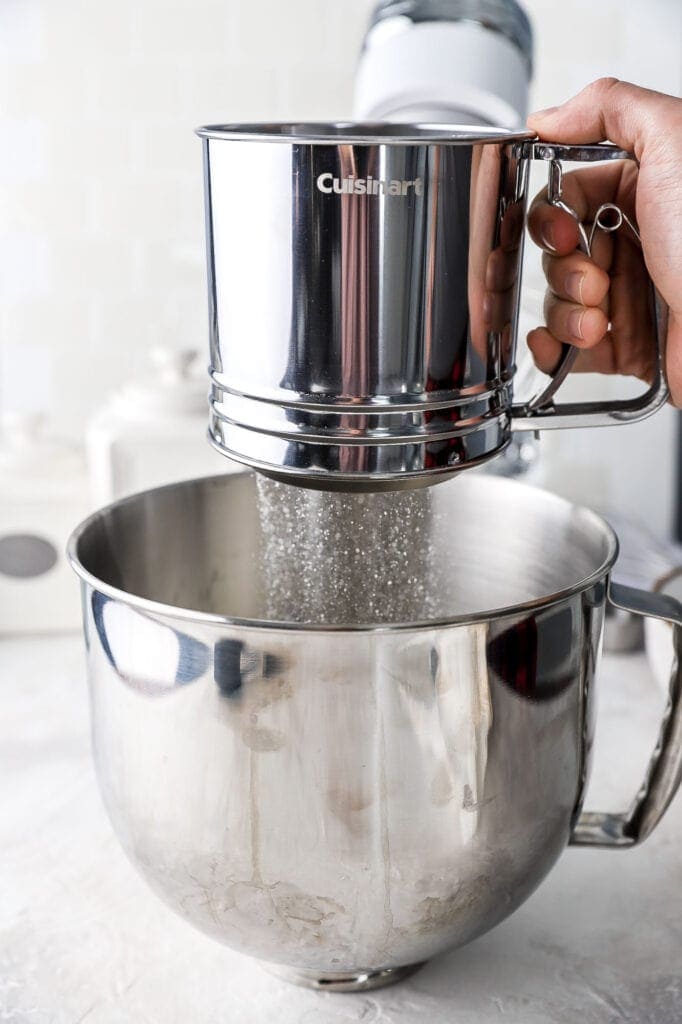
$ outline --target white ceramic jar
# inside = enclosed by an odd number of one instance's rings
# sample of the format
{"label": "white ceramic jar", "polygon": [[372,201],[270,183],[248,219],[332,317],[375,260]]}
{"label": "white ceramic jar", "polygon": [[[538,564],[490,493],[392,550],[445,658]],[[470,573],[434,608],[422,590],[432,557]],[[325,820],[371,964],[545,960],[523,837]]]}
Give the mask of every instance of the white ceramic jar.
{"label": "white ceramic jar", "polygon": [[130,382],[113,395],[89,423],[86,435],[87,456],[94,504],[99,506],[138,491],[185,479],[238,471],[242,467],[214,451],[207,439],[207,374],[195,370],[197,352],[157,348],[150,353],[150,371],[144,378]]}
{"label": "white ceramic jar", "polygon": [[0,444],[0,635],[59,632],[79,629],[81,616],[79,595],[65,557],[65,544],[74,524],[90,511],[89,488],[83,451],[50,436],[42,416],[6,412],[2,419]]}

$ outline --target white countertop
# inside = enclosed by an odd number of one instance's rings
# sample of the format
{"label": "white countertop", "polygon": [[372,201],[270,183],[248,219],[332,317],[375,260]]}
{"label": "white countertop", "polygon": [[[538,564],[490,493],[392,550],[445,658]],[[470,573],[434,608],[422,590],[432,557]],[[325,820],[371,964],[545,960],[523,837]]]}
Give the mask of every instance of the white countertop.
{"label": "white countertop", "polygon": [[[87,693],[80,637],[0,641],[0,1021],[16,1024],[130,1024],[373,1024],[483,1024],[677,1024],[682,1021],[682,795],[678,798],[654,836],[639,849],[623,851],[569,849],[536,894],[506,922],[471,945],[434,960],[407,982],[375,992],[349,995],[310,992],[273,979],[254,962],[207,939],[173,914],[148,890],[120,851],[99,801],[89,750]],[[653,744],[663,701],[651,678],[643,655],[605,658],[600,677],[600,722],[592,784],[586,805],[594,810],[622,810],[634,795]]]}

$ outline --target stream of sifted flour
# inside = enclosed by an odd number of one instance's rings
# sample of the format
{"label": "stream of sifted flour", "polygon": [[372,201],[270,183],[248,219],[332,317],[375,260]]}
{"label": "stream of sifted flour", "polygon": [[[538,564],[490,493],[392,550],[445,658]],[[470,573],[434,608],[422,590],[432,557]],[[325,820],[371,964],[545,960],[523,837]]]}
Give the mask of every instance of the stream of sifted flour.
{"label": "stream of sifted flour", "polygon": [[272,620],[341,625],[422,621],[437,615],[435,576],[437,569],[432,532],[433,515],[431,487],[410,491],[359,493],[319,491],[281,483],[259,475],[257,485],[265,586],[265,611]]}

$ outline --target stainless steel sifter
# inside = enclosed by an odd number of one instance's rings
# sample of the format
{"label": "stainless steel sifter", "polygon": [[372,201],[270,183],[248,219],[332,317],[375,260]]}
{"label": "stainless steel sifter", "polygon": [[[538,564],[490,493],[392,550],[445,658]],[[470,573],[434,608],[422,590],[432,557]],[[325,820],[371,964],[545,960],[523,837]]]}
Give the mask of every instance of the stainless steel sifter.
{"label": "stainless steel sifter", "polygon": [[[540,143],[530,133],[481,128],[399,124],[228,124],[203,128],[211,348],[210,437],[220,451],[263,472],[294,483],[327,489],[372,490],[426,485],[493,458],[508,445],[513,431],[625,423],[644,418],[667,400],[663,347],[665,315],[649,281],[653,382],[646,394],[632,400],[556,404],[554,397],[576,354],[568,347],[552,381],[527,403],[514,401],[515,355],[529,164],[534,158],[548,162],[549,200],[572,212],[562,200],[561,161],[627,159],[630,155],[612,146],[563,146]],[[615,231],[623,222],[610,206],[596,227]],[[492,293],[488,282],[492,264],[504,288]],[[581,226],[584,248],[588,248],[593,226]]]}

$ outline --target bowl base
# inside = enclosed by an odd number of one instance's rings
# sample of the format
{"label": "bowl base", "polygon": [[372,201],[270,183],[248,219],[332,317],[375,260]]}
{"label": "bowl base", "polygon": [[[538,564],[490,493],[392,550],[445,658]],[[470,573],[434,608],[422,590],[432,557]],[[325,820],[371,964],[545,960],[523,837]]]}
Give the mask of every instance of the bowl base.
{"label": "bowl base", "polygon": [[340,972],[327,972],[323,973],[312,970],[298,969],[275,964],[261,962],[264,969],[279,978],[294,984],[312,989],[336,992],[357,992],[380,988],[400,981],[410,976],[423,966],[423,962],[387,969],[375,971]]}

